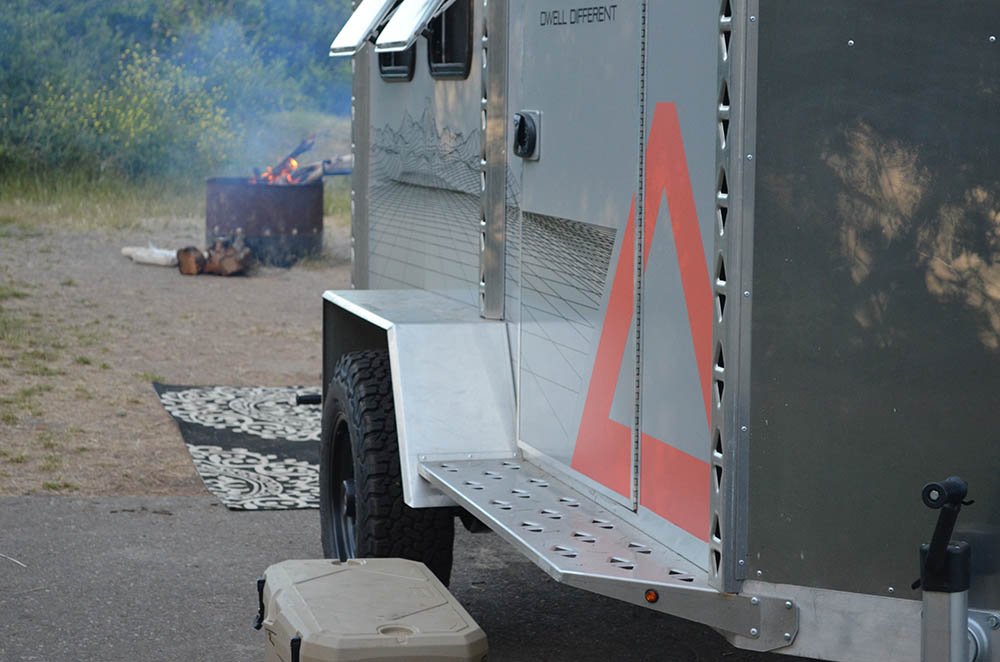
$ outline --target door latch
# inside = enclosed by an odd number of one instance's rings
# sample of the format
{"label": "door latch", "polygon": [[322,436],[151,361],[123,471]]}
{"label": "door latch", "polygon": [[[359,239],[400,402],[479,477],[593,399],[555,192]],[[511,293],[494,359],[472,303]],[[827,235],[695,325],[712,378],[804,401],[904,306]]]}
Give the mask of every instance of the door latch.
{"label": "door latch", "polygon": [[514,141],[513,150],[515,155],[526,160],[538,160],[540,156],[540,131],[541,113],[537,111],[524,110],[513,114]]}

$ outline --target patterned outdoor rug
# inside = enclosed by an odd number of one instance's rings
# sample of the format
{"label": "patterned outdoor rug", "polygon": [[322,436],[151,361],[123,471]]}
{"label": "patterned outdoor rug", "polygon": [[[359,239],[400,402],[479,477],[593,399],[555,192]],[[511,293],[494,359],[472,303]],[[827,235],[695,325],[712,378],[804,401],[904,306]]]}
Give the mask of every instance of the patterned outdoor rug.
{"label": "patterned outdoor rug", "polygon": [[231,510],[262,510],[319,508],[318,472],[321,407],[313,405],[295,405],[295,394],[317,394],[320,387],[233,387],[215,386],[199,387],[177,386],[154,383],[154,388],[167,412],[175,419],[198,472],[208,489]]}

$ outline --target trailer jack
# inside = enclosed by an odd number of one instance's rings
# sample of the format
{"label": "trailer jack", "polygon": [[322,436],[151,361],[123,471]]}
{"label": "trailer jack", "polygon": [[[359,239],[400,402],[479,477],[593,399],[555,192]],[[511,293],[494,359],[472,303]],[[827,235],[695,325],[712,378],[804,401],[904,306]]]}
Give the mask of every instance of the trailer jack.
{"label": "trailer jack", "polygon": [[963,479],[952,476],[943,481],[927,483],[922,490],[922,500],[926,506],[940,511],[931,542],[920,546],[920,578],[914,583],[913,588],[922,587],[921,640],[921,662],[969,662],[978,659],[978,641],[969,625],[968,593],[971,577],[971,547],[967,542],[950,540],[962,505],[971,505],[972,501],[964,501],[969,487]]}

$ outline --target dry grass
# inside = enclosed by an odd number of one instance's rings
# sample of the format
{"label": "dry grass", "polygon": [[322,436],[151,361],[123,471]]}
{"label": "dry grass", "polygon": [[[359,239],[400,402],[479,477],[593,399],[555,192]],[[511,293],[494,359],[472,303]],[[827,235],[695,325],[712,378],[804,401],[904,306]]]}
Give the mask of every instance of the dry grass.
{"label": "dry grass", "polygon": [[[168,226],[200,226],[204,223],[205,205],[204,184],[183,183],[165,187],[161,184],[92,183],[69,177],[52,182],[45,182],[28,178],[7,178],[0,181],[0,238],[22,238],[42,235],[50,225],[63,230],[93,232],[139,231]],[[342,228],[350,224],[349,177],[327,177],[324,184],[324,210],[326,221]],[[4,287],[0,292],[0,301],[7,298],[27,296],[25,292]],[[67,279],[61,284],[66,287],[78,286],[74,279]],[[40,252],[48,253],[52,250],[43,248]]]}
{"label": "dry grass", "polygon": [[62,229],[78,231],[115,231],[140,229],[151,219],[169,219],[178,220],[204,216],[204,193],[202,188],[192,183],[176,183],[167,185],[163,182],[124,185],[119,181],[98,180],[90,181],[83,177],[69,175],[48,180],[43,180],[26,176],[5,177],[0,183],[0,217],[6,221],[0,228],[13,236],[41,233],[46,225],[57,225]]}

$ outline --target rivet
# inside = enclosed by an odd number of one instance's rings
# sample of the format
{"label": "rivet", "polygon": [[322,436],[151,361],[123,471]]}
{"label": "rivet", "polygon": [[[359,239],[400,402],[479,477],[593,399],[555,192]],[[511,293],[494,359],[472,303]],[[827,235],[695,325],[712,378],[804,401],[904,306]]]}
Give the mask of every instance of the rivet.
{"label": "rivet", "polygon": [[745,425],[741,426],[741,432],[746,432],[748,431],[748,427]]}
{"label": "rivet", "polygon": [[989,38],[989,42],[994,43],[997,41],[997,37],[994,35],[990,35]]}
{"label": "rivet", "polygon": [[757,17],[755,15],[751,15],[749,19],[751,23],[752,22],[755,22]]}
{"label": "rivet", "polygon": [[747,153],[746,158],[748,161],[752,161],[753,160],[753,156],[752,154],[748,154]]}
{"label": "rivet", "polygon": [[759,599],[756,597],[752,597],[750,601],[752,605],[758,605],[759,603]]}
{"label": "rivet", "polygon": [[786,601],[784,604],[785,608],[788,609],[792,609],[793,605],[794,604],[790,601]]}
{"label": "rivet", "polygon": [[786,632],[787,633],[784,633],[783,637],[785,641],[791,641],[792,637],[792,635],[791,634]]}
{"label": "rivet", "polygon": [[847,44],[849,47],[853,47],[855,45],[855,41],[853,39],[849,39],[847,42]]}
{"label": "rivet", "polygon": [[894,587],[890,587],[892,586],[888,587],[888,593],[890,594],[894,594],[895,590]]}
{"label": "rivet", "polygon": [[759,630],[755,627],[754,627],[750,629],[750,636],[756,638],[759,634]]}
{"label": "rivet", "polygon": [[750,297],[750,293],[748,290],[743,292],[743,296],[746,298]]}
{"label": "rivet", "polygon": [[738,562],[738,565],[741,566],[745,566],[745,561],[744,559],[740,559]]}
{"label": "rivet", "polygon": [[757,570],[756,573],[757,576],[760,577],[763,575],[762,570]]}

